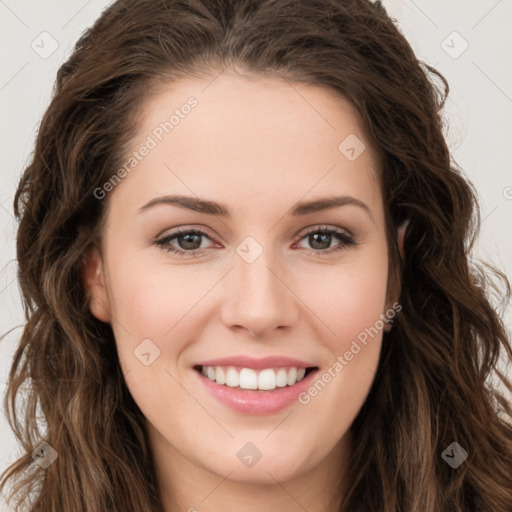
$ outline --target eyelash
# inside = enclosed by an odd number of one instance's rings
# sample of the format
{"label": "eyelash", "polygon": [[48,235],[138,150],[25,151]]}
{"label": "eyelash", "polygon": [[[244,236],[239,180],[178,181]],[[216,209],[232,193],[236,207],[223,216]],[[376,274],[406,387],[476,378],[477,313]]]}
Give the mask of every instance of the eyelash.
{"label": "eyelash", "polygon": [[[342,242],[340,245],[327,249],[319,250],[306,249],[306,252],[312,255],[325,255],[334,253],[345,249],[348,247],[357,245],[354,237],[343,231],[324,226],[320,226],[313,229],[302,235],[298,240],[299,242],[308,236],[315,233],[329,234],[333,235]],[[174,232],[154,241],[154,244],[166,251],[174,253],[181,257],[192,257],[201,255],[205,250],[198,249],[187,251],[170,246],[169,242],[181,235],[185,235],[190,234],[204,236],[213,241],[209,235],[203,231],[198,229],[182,228],[177,228]]]}

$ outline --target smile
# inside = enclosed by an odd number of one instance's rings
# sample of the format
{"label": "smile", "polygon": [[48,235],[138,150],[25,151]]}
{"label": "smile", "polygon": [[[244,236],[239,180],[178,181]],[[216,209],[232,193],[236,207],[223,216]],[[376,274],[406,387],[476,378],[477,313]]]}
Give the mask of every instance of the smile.
{"label": "smile", "polygon": [[199,381],[199,386],[208,391],[208,395],[224,406],[228,406],[232,410],[247,415],[265,415],[279,412],[289,407],[298,400],[299,394],[309,387],[319,368],[312,363],[287,357],[267,357],[260,359],[256,359],[246,356],[237,356],[201,362],[193,366],[193,373]]}

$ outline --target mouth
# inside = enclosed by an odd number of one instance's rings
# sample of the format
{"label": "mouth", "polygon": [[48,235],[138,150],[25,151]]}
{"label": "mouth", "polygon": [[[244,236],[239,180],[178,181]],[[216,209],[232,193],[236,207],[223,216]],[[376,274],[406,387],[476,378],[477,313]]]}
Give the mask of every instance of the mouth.
{"label": "mouth", "polygon": [[194,366],[193,371],[204,390],[219,403],[240,414],[248,416],[261,416],[277,413],[284,410],[297,403],[299,396],[312,384],[315,374],[320,370],[315,366],[278,366],[266,367],[262,365],[257,369],[244,366],[203,364]]}
{"label": "mouth", "polygon": [[292,366],[263,368],[259,369],[229,365],[230,366],[217,365],[213,366],[201,365],[194,365],[194,370],[210,381],[218,385],[232,389],[264,393],[272,392],[276,392],[282,389],[290,388],[307,378],[310,374],[318,370],[317,366],[304,367]]}
{"label": "mouth", "polygon": [[319,367],[311,361],[307,361],[282,355],[270,355],[258,358],[248,355],[241,354],[196,362],[191,370],[198,380],[199,387],[206,391],[209,396],[219,403],[238,413],[258,416],[276,413],[286,409],[298,401],[298,397],[310,386]]}

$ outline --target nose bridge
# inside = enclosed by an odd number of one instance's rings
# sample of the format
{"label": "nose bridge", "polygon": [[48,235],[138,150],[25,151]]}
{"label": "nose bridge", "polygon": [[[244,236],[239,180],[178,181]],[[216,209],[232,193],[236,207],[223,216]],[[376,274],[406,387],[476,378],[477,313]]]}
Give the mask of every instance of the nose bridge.
{"label": "nose bridge", "polygon": [[293,293],[287,288],[282,270],[284,266],[279,263],[272,248],[265,248],[252,237],[247,237],[237,248],[234,263],[234,267],[231,273],[227,293],[225,298],[223,318],[228,327],[235,325],[245,327],[254,334],[260,334],[278,327],[291,325],[297,314],[297,306],[295,302]]}

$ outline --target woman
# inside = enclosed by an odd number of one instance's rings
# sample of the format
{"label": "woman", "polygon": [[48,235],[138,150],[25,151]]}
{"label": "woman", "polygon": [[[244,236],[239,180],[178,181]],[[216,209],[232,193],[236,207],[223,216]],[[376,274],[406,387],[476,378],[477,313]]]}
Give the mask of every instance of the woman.
{"label": "woman", "polygon": [[[494,372],[511,392],[511,382],[496,368],[500,352],[512,359],[512,349],[501,321],[485,293],[491,280],[468,261],[479,213],[472,187],[451,162],[439,115],[449,88],[437,71],[421,64],[382,6],[367,1],[117,0],[81,39],[58,75],[56,93],[41,124],[33,159],[23,176],[16,195],[19,274],[28,320],[13,363],[7,395],[12,425],[26,452],[4,475],[3,483],[15,480],[20,500],[32,495],[32,511],[307,511],[510,511],[512,507],[512,432],[510,403],[488,383]],[[28,384],[28,400],[20,423],[13,404]],[[429,80],[430,72],[444,81],[444,95]],[[34,417],[38,405],[46,421],[40,432]]]}

